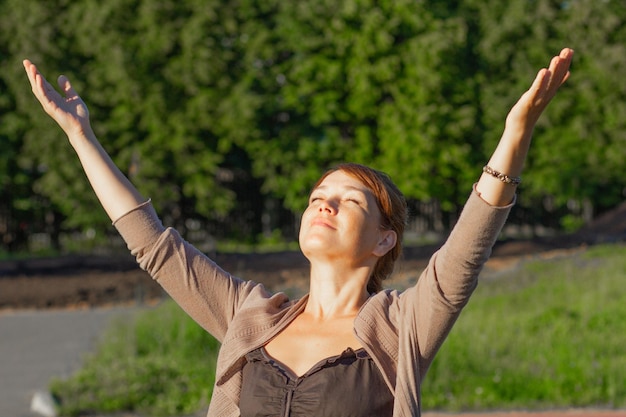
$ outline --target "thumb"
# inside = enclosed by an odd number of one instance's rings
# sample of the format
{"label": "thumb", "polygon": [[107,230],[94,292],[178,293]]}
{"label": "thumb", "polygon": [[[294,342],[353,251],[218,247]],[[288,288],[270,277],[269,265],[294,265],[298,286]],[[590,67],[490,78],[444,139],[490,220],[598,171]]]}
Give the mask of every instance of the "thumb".
{"label": "thumb", "polygon": [[57,82],[59,87],[64,93],[67,99],[68,98],[77,96],[76,92],[73,88],[68,78],[64,75],[60,75],[58,78]]}

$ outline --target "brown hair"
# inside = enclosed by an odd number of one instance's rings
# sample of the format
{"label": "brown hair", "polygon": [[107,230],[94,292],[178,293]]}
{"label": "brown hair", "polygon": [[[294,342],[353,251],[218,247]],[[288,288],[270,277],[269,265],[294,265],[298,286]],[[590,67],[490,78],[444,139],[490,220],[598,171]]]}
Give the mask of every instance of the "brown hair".
{"label": "brown hair", "polygon": [[378,260],[368,281],[367,290],[370,294],[382,291],[382,281],[388,277],[393,271],[395,262],[402,252],[402,239],[408,215],[408,210],[406,200],[401,192],[386,173],[360,164],[352,163],[342,163],[325,172],[312,189],[316,189],[328,175],[336,171],[342,171],[360,181],[373,193],[379,210],[381,214],[381,227],[387,230],[393,230],[398,237],[394,247]]}

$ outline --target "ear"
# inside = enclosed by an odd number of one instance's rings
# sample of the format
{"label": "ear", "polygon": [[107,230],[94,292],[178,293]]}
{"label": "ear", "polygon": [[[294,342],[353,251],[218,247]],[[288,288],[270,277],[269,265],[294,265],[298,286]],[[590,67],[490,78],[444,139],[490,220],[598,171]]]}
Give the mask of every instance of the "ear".
{"label": "ear", "polygon": [[377,245],[374,249],[373,254],[378,257],[382,257],[392,249],[395,247],[397,240],[397,235],[395,231],[391,230],[384,230],[380,232],[380,237]]}

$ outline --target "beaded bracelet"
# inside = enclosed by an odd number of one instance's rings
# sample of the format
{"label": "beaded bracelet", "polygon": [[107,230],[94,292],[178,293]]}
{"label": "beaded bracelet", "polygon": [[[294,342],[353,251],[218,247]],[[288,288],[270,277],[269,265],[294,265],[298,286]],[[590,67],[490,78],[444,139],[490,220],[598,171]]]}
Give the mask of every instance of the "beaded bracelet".
{"label": "beaded bracelet", "polygon": [[487,165],[486,164],[483,168],[483,172],[489,174],[503,182],[515,186],[519,185],[521,182],[521,177],[510,177],[507,175],[499,172],[493,169]]}

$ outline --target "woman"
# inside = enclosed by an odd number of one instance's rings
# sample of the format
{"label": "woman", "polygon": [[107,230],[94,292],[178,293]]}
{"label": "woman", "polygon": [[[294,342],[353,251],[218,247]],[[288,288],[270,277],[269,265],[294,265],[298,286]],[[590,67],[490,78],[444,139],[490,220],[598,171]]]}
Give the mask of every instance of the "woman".
{"label": "woman", "polygon": [[507,116],[504,133],[446,243],[435,253],[415,286],[403,292],[380,290],[380,281],[390,273],[399,252],[407,209],[401,194],[384,174],[360,165],[346,163],[325,174],[313,188],[302,222],[299,239],[302,250],[310,262],[310,294],[292,302],[283,293],[271,294],[263,286],[231,276],[182,239],[175,230],[164,228],[151,206],[116,167],[100,145],[90,127],[88,109],[63,75],[57,80],[64,96],[57,93],[28,59],[23,62],[34,93],[46,111],[67,134],[102,205],[142,268],[146,269],[193,318],[222,343],[217,363],[216,382],[208,416],[314,415],[327,416],[416,416],[420,414],[420,385],[431,362],[476,285],[480,271],[510,210],[536,121],[568,76],[573,51],[566,48],[550,62],[549,68],[540,70],[528,92],[524,93]]}

